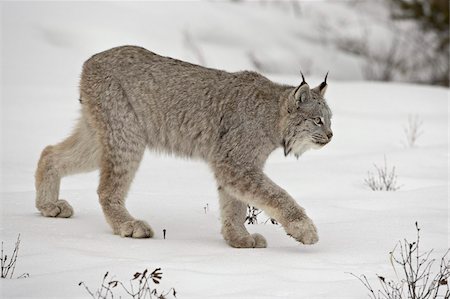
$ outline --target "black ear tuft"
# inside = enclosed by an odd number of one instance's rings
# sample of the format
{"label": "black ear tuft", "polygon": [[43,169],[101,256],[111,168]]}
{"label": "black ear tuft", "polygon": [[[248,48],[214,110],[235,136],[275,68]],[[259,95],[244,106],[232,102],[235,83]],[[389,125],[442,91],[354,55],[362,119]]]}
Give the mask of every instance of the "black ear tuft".
{"label": "black ear tuft", "polygon": [[328,85],[326,81],[327,81],[327,79],[329,72],[327,72],[324,80],[318,87],[319,91],[319,93],[323,96],[325,93]]}
{"label": "black ear tuft", "polygon": [[305,80],[305,78],[302,72],[300,71],[302,77],[302,81],[300,85],[301,87],[303,84],[307,84]]}
{"label": "black ear tuft", "polygon": [[324,89],[327,85],[327,81],[326,83],[328,75],[329,72],[327,72],[324,80],[320,85],[319,88],[320,90]]}
{"label": "black ear tuft", "polygon": [[302,81],[300,85],[295,88],[293,92],[294,99],[297,101],[297,106],[298,104],[298,102],[303,102],[310,99],[310,89],[308,84],[306,83],[305,78],[302,72],[300,71],[302,77]]}

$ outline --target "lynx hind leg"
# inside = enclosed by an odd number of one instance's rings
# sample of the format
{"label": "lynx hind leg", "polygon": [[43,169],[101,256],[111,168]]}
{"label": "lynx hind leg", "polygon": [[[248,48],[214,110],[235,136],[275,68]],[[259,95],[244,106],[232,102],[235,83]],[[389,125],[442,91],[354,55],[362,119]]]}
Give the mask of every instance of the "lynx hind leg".
{"label": "lynx hind leg", "polygon": [[106,219],[115,233],[123,237],[144,238],[148,238],[153,236],[153,232],[150,226],[146,222],[133,218],[125,207],[125,199],[130,186],[143,154],[145,146],[139,148],[129,149],[124,151],[117,147],[113,150],[105,150],[102,160],[101,165],[100,183],[98,189],[99,199]]}
{"label": "lynx hind leg", "polygon": [[267,243],[264,237],[259,234],[250,234],[245,227],[247,204],[235,198],[228,193],[221,187],[218,188],[221,212],[222,228],[222,234],[226,242],[231,246],[237,248],[263,248],[267,247]]}
{"label": "lynx hind leg", "polygon": [[62,142],[54,146],[47,146],[43,151],[41,155],[35,177],[36,197],[36,207],[44,216],[51,217],[58,217],[67,218],[72,216],[73,210],[68,202],[59,198],[59,191],[61,178],[70,174],[92,171],[98,168],[100,153],[99,143],[94,133],[88,126],[83,117],[71,136],[70,136]]}
{"label": "lynx hind leg", "polygon": [[102,121],[102,141],[103,149],[100,168],[100,183],[98,189],[99,200],[103,210],[106,219],[115,233],[123,237],[144,238],[149,238],[153,236],[153,232],[151,228],[145,221],[137,220],[131,216],[125,206],[125,200],[129,189],[144,153],[146,146],[146,140],[144,132],[142,128],[139,124],[135,114],[119,86],[113,83],[109,88],[118,88],[113,90],[116,97],[110,100],[106,98],[105,109],[99,119]]}

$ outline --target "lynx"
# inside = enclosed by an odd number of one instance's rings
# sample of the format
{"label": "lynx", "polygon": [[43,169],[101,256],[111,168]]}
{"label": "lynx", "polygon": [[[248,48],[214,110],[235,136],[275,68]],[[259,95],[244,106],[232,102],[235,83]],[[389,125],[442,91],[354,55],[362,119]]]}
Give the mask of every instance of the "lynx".
{"label": "lynx", "polygon": [[310,89],[303,75],[301,84],[295,87],[275,83],[255,72],[245,71],[232,73],[200,66],[167,57],[160,56],[143,48],[134,46],[122,46],[96,54],[84,63],[80,83],[81,118],[72,134],[59,144],[45,147],[41,155],[35,177],[36,193],[36,207],[44,217],[71,217],[74,211],[67,201],[59,198],[60,179],[68,175],[100,169],[100,180],[97,192],[104,215],[114,233],[123,237],[150,238],[154,234],[147,222],[135,219],[125,208],[125,198],[146,148],[179,156],[204,159],[214,173],[217,182],[222,224],[221,234],[230,246],[240,248],[261,248],[267,246],[265,238],[259,234],[250,234],[245,227],[246,207],[251,205],[261,209],[283,226],[287,234],[304,244],[315,244],[318,240],[317,229],[302,207],[283,189],[266,176],[263,170],[266,159],[276,148],[283,147],[285,156],[292,154],[298,157],[310,148],[321,148],[331,140],[333,134],[330,128],[331,112],[324,98],[327,85],[326,79],[316,88]]}

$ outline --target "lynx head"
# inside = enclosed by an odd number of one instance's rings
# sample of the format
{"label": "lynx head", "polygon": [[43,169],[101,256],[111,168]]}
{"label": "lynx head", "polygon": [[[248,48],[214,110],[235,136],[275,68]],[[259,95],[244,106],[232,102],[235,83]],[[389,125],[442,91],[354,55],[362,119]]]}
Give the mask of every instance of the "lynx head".
{"label": "lynx head", "polygon": [[330,141],[333,135],[331,128],[331,120],[332,113],[324,98],[327,87],[327,74],[323,82],[318,86],[312,89],[309,86],[305,81],[303,74],[302,75],[303,80],[300,85],[290,92],[283,112],[282,131],[283,139],[282,144],[284,148],[285,157],[292,152],[297,158],[307,150],[311,148],[321,148]]}

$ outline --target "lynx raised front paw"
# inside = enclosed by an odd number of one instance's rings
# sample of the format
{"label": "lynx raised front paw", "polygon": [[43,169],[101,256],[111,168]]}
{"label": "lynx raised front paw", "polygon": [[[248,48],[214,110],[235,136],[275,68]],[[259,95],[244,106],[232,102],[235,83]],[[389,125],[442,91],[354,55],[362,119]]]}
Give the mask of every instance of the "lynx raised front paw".
{"label": "lynx raised front paw", "polygon": [[261,235],[257,233],[253,234],[245,234],[237,235],[237,234],[229,237],[225,237],[226,242],[232,247],[237,248],[265,248],[267,247],[267,243],[265,239],[262,235]]}
{"label": "lynx raised front paw", "polygon": [[312,244],[317,243],[319,239],[318,236],[317,230],[311,219],[306,218],[299,221],[295,221],[291,222],[285,226],[285,229],[288,234],[298,241],[304,244]]}
{"label": "lynx raised front paw", "polygon": [[37,207],[42,214],[43,216],[50,217],[56,217],[67,218],[72,216],[73,214],[73,209],[67,201],[63,200],[59,200],[55,203],[56,202],[48,202],[41,204],[40,203]]}
{"label": "lynx raised front paw", "polygon": [[153,231],[149,225],[144,221],[140,220],[133,220],[131,221],[127,221],[121,224],[119,228],[119,233],[121,237],[143,238],[150,238],[154,235]]}

